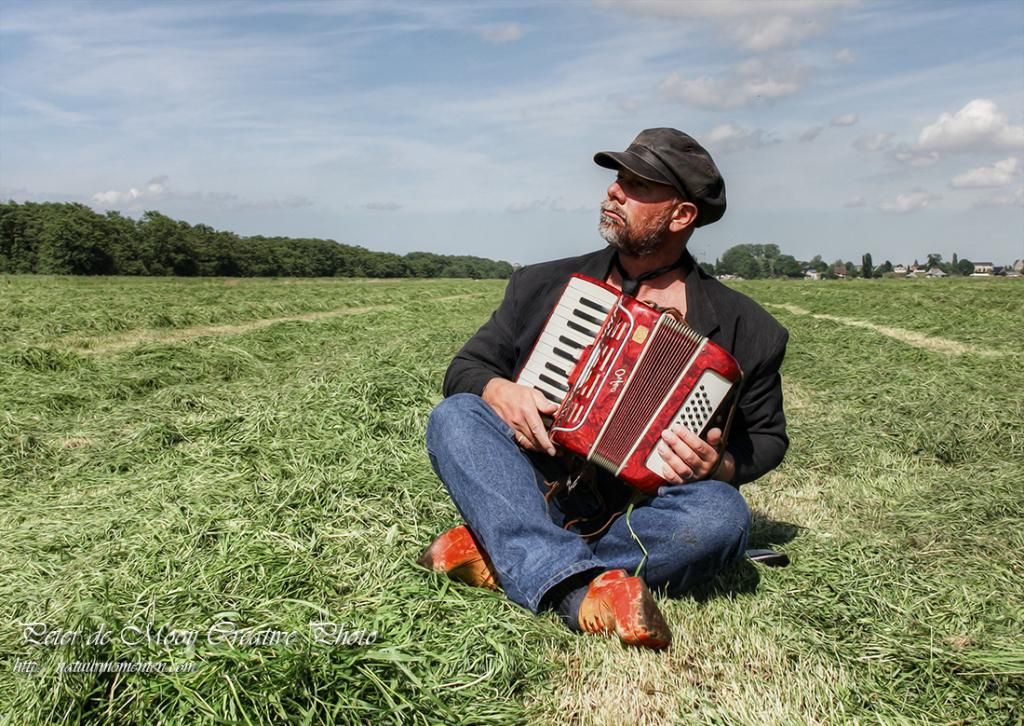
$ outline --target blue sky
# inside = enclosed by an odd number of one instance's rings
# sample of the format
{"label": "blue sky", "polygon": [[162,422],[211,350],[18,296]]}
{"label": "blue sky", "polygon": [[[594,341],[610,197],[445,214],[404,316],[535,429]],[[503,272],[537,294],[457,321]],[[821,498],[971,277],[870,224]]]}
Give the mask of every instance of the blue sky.
{"label": "blue sky", "polygon": [[612,174],[591,162],[596,150],[622,150],[643,127],[674,126],[692,134],[711,150],[726,179],[730,209],[722,221],[697,231],[690,246],[700,259],[713,259],[734,243],[774,243],[795,256],[910,262],[934,252],[1005,264],[1024,256],[1024,2],[875,2],[584,0],[557,2],[390,2],[386,0],[223,2],[18,2],[0,2],[0,197],[22,201],[75,201],[136,216],[148,209],[244,234],[326,237],[379,250],[473,254],[524,263],[581,253],[604,245],[597,233],[598,207]]}

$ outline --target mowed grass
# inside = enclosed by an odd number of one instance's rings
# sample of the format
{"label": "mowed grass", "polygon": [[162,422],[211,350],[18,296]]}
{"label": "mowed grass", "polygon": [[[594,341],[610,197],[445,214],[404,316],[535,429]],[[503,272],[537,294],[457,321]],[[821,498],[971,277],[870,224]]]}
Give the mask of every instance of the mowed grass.
{"label": "mowed grass", "polygon": [[[665,723],[1019,723],[1024,676],[1024,538],[1020,525],[1024,471],[1024,360],[1020,344],[1024,286],[1003,280],[741,283],[740,289],[766,304],[792,334],[784,372],[792,447],[782,468],[743,490],[757,515],[752,544],[783,546],[794,562],[782,570],[744,564],[688,598],[662,602],[676,639],[667,654],[625,650],[612,639],[571,636],[550,616],[534,617],[497,595],[458,586],[420,571],[413,562],[424,544],[458,517],[425,457],[423,430],[449,359],[501,300],[501,282],[433,281],[94,279],[0,277],[0,582],[0,713],[16,724],[50,721],[179,722]],[[33,647],[21,638],[28,622],[90,633],[151,625],[200,633],[194,645],[122,642]],[[206,641],[210,626],[227,621],[240,630],[309,633],[310,622],[336,622],[350,632],[377,631],[375,643],[325,645],[303,637],[286,647]],[[177,674],[60,673],[60,661],[184,662],[196,668]],[[859,323],[962,344],[962,349],[899,339]],[[15,662],[39,663],[36,673],[15,673]]]}

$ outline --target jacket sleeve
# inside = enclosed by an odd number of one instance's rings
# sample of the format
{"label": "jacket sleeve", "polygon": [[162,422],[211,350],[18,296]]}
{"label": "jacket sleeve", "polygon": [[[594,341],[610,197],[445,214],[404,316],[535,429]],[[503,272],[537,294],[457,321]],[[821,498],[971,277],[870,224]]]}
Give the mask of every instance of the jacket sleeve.
{"label": "jacket sleeve", "polygon": [[735,458],[735,474],[733,483],[738,485],[752,481],[766,474],[781,463],[789,444],[786,428],[780,370],[789,336],[785,333],[774,351],[750,372],[741,395],[727,449]]}
{"label": "jacket sleeve", "polygon": [[504,299],[499,307],[473,337],[469,339],[457,354],[447,369],[443,384],[443,395],[447,397],[465,392],[481,395],[485,385],[494,377],[512,379],[516,362],[515,347],[515,332],[517,328],[517,285],[520,281],[521,270],[517,270],[511,277],[505,291]]}

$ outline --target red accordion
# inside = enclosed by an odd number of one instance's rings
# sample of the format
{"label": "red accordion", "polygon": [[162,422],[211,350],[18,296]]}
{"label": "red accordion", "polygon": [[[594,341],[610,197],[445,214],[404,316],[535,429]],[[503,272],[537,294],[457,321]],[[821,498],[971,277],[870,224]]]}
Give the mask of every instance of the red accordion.
{"label": "red accordion", "polygon": [[534,387],[560,406],[548,431],[553,444],[588,459],[644,493],[652,494],[667,481],[662,476],[665,465],[656,448],[663,430],[679,423],[702,437],[716,425],[727,433],[742,372],[733,356],[670,314],[656,309],[600,281],[580,275],[573,275],[517,378],[518,383]]}

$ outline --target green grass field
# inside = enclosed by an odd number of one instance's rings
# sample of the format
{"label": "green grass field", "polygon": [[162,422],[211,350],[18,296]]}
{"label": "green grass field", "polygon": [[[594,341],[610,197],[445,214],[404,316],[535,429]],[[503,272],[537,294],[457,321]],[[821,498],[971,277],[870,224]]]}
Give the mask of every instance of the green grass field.
{"label": "green grass field", "polygon": [[[417,569],[413,561],[426,543],[458,517],[427,463],[422,434],[447,362],[498,304],[502,282],[0,277],[0,722],[237,723],[277,722],[834,724],[839,723],[1021,723],[1024,686],[1024,494],[1024,284],[1011,280],[748,282],[736,285],[765,305],[792,333],[784,374],[792,447],[782,468],[743,490],[756,514],[752,545],[784,547],[793,563],[781,570],[745,564],[688,598],[662,602],[676,641],[662,654],[623,649],[614,639],[572,636],[552,616],[534,617],[498,595],[455,585]],[[163,673],[74,672],[74,661],[159,662]]]}

